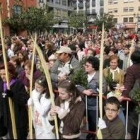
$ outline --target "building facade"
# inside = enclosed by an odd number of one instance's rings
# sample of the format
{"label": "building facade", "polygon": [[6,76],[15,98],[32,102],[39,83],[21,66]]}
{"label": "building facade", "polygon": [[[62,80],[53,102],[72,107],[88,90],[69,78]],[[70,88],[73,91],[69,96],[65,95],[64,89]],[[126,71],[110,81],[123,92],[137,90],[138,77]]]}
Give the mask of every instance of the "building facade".
{"label": "building facade", "polygon": [[114,15],[114,19],[116,22],[117,29],[118,28],[123,28],[133,30],[137,32],[139,29],[140,31],[140,0],[105,0],[104,3],[104,9],[105,13],[108,13]]}
{"label": "building facade", "polygon": [[[14,13],[18,14],[16,13],[20,14],[22,10],[30,7],[36,7],[37,5],[37,1],[35,0],[0,0],[0,5],[2,9],[2,20],[6,19],[8,17],[10,18]],[[4,26],[4,35],[10,35],[10,30],[9,26]]]}
{"label": "building facade", "polygon": [[77,12],[77,13],[81,12],[79,13],[86,13],[88,15],[95,15],[95,14],[99,16],[104,13],[104,0],[73,0],[73,4],[74,8]]}
{"label": "building facade", "polygon": [[66,29],[67,31],[69,27],[68,27],[69,25],[68,24],[69,20],[68,22],[68,17],[73,10],[73,5],[72,0],[37,0],[38,4],[38,7],[44,7],[46,4],[49,8],[49,10],[54,12],[54,18],[60,19],[58,20],[61,21],[57,24],[53,26],[55,30],[60,30],[62,32],[67,32]]}

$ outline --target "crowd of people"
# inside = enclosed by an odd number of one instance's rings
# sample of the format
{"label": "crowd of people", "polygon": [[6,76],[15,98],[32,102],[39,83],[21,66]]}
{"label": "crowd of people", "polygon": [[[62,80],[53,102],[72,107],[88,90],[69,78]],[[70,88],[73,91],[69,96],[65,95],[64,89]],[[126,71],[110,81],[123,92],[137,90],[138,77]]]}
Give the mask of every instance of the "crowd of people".
{"label": "crowd of people", "polygon": [[[122,101],[124,97],[132,98],[132,102],[129,105],[129,115],[128,130],[131,139],[136,138],[136,133],[138,121],[138,115],[134,108],[140,104],[135,99],[135,91],[140,89],[140,46],[139,42],[140,38],[140,34],[136,34],[128,30],[127,31],[121,30],[110,30],[109,32],[105,32],[103,60],[103,81],[102,86],[104,95],[107,99],[104,103],[103,111],[104,115],[103,119],[99,118],[98,120],[96,117],[98,112],[97,107],[98,102],[93,94],[99,94],[99,81],[100,83],[99,75],[101,40],[102,35],[100,31],[95,34],[86,34],[80,33],[69,35],[60,33],[56,34],[39,35],[37,39],[37,43],[41,50],[50,73],[54,95],[55,106],[52,105],[47,80],[45,77],[44,70],[41,64],[41,61],[37,52],[35,54],[33,76],[31,80],[31,68],[34,44],[31,38],[19,36],[7,37],[4,38],[5,48],[7,55],[10,90],[8,89],[6,77],[6,73],[2,50],[2,45],[0,40],[0,138],[3,139],[13,138],[13,133],[8,99],[11,98],[14,105],[14,112],[17,134],[17,139],[27,139],[29,136],[28,107],[32,105],[33,117],[33,131],[35,139],[56,139],[56,131],[54,125],[54,116],[57,116],[58,122],[58,127],[60,138],[65,139],[80,139],[81,134],[81,130],[88,122],[88,130],[95,132],[100,128],[103,139],[125,139],[125,126],[126,122],[125,117],[125,113],[126,109]],[[87,86],[82,85],[81,81],[75,83],[73,80],[74,75],[82,69],[85,72],[81,74],[86,75],[86,80]],[[97,134],[88,134],[86,139],[98,139]],[[29,96],[30,88],[30,80],[34,81],[31,96]],[[84,120],[86,116],[87,121]]]}

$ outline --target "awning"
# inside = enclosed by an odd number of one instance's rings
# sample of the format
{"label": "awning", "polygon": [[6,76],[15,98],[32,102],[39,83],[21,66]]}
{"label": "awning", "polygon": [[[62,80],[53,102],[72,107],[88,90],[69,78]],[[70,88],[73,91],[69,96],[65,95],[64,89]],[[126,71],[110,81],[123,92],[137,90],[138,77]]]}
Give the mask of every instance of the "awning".
{"label": "awning", "polygon": [[135,25],[125,25],[125,28],[135,28],[137,26]]}
{"label": "awning", "polygon": [[58,25],[60,24],[56,24],[52,27],[57,28],[68,28],[68,25],[66,24],[62,24]]}
{"label": "awning", "polygon": [[99,27],[95,26],[89,26],[88,29],[97,29]]}

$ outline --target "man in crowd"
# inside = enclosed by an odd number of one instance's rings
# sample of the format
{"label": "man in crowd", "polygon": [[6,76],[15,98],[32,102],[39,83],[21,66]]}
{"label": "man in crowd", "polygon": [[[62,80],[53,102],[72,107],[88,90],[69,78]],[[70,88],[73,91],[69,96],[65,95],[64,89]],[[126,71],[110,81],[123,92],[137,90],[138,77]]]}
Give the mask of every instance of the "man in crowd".
{"label": "man in crowd", "polygon": [[79,70],[79,62],[72,54],[72,50],[68,47],[63,47],[63,46],[56,52],[58,55],[58,61],[57,59],[54,65],[51,70],[51,78],[53,83],[58,83],[58,82],[63,80],[68,79],[72,76],[72,74],[78,70]]}

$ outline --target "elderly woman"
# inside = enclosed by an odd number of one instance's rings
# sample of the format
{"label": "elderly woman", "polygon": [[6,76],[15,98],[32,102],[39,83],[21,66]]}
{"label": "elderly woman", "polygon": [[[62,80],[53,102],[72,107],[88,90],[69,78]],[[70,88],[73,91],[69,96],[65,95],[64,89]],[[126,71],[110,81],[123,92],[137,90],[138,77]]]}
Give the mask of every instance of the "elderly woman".
{"label": "elderly woman", "polygon": [[[89,59],[88,57],[85,63],[85,70],[87,73],[88,89],[86,89],[80,85],[77,86],[78,90],[85,95],[87,95],[87,104],[88,114],[89,130],[92,131],[96,131],[96,120],[97,122],[96,117],[96,97],[93,97],[92,94],[94,93],[98,93],[99,83],[99,59],[95,57],[91,57],[90,55]],[[103,93],[107,92],[106,91],[106,82],[104,77],[103,79]],[[96,137],[94,136],[93,136],[94,138]]]}
{"label": "elderly woman", "polygon": [[9,78],[10,84],[10,90],[7,89],[6,76],[5,66],[3,65],[0,66],[0,78],[1,76],[0,85],[0,137],[1,137],[7,134],[9,136],[5,138],[12,139],[13,137],[11,121],[10,112],[9,107],[8,98],[11,98],[13,103],[14,103],[14,113],[16,126],[17,132],[17,138],[20,139],[26,139],[28,131],[28,115],[26,106],[28,98],[28,95],[23,84],[16,78],[17,76],[15,67],[10,63],[8,65]]}
{"label": "elderly woman", "polygon": [[104,75],[107,81],[110,82],[109,79],[110,77],[110,80],[117,82],[121,87],[124,83],[124,71],[122,70],[118,67],[119,57],[116,55],[112,55],[112,57],[111,55],[109,59],[110,63],[110,67],[104,69],[103,72]]}

